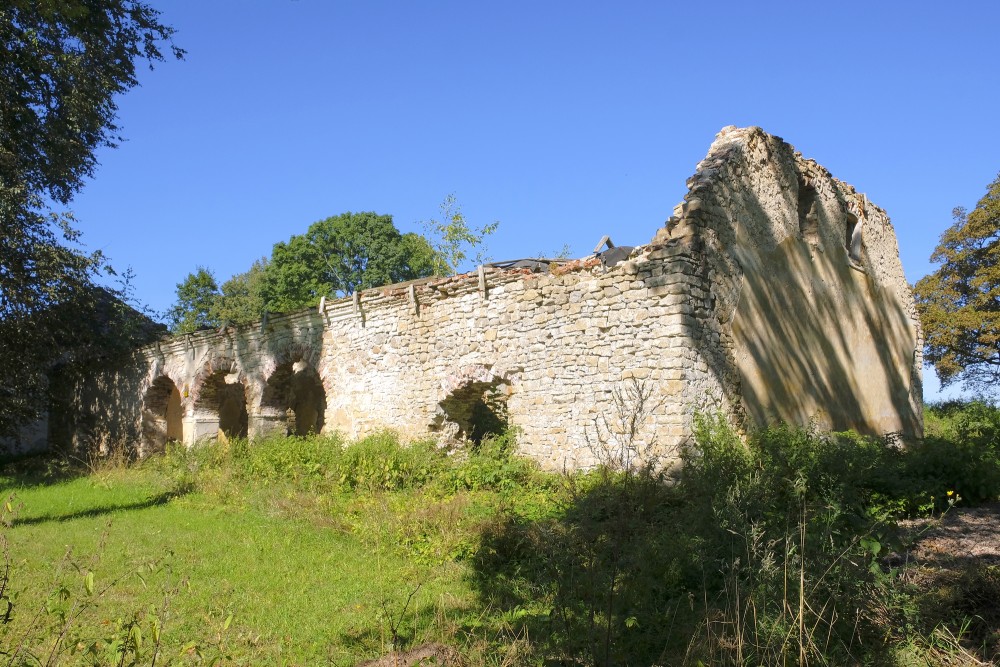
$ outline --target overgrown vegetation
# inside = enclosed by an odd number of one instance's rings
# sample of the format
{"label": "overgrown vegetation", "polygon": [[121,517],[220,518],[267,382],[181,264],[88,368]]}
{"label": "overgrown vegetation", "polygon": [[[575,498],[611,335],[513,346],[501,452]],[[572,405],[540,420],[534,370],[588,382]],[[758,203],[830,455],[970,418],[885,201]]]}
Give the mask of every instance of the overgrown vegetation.
{"label": "overgrown vegetation", "polygon": [[88,471],[20,464],[7,470],[3,487],[15,495],[4,532],[10,563],[0,599],[14,604],[0,628],[0,646],[13,663],[72,664],[316,664],[346,664],[435,641],[455,646],[468,664],[719,665],[796,664],[976,664],[997,658],[999,569],[988,563],[937,572],[907,570],[896,518],[946,512],[953,502],[992,501],[1000,495],[1000,410],[979,403],[929,408],[927,439],[907,447],[848,434],[823,435],[780,425],[741,441],[717,419],[701,419],[696,443],[682,453],[683,466],[668,472],[630,456],[588,473],[550,474],[513,454],[513,433],[452,453],[425,441],[404,446],[388,432],[350,444],[337,437],[279,438],[172,450],[132,467],[95,465]]}

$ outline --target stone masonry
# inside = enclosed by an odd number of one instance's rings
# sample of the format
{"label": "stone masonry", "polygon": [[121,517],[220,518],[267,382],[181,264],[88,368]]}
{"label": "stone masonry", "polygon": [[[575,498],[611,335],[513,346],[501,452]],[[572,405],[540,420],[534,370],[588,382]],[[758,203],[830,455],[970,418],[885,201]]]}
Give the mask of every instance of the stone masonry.
{"label": "stone masonry", "polygon": [[[550,468],[593,466],[626,440],[634,451],[652,451],[668,459],[691,437],[696,413],[721,413],[738,429],[779,420],[875,434],[922,435],[921,335],[910,289],[904,278],[892,225],[883,210],[780,139],[756,128],[723,128],[688,183],[689,193],[648,245],[637,247],[624,262],[606,267],[598,258],[568,262],[545,273],[484,268],[472,273],[373,289],[293,314],[271,315],[250,326],[176,336],[143,348],[132,365],[93,377],[70,393],[61,432],[77,446],[104,446],[117,441],[154,451],[170,438],[186,442],[272,432],[339,431],[352,438],[389,427],[405,437],[477,438],[506,422],[519,429],[521,450]],[[645,399],[637,435],[623,435],[619,417],[635,409],[636,391]]]}

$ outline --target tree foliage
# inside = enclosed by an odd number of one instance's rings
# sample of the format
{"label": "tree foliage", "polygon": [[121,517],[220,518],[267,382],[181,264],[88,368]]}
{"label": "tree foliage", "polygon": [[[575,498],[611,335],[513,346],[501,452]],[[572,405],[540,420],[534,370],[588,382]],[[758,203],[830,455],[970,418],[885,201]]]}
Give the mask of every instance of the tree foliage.
{"label": "tree foliage", "polygon": [[945,231],[930,260],[940,264],[938,270],[922,279],[915,285],[915,294],[925,337],[925,360],[934,366],[944,386],[957,381],[973,391],[996,392],[1000,386],[1000,175],[989,186],[986,194],[971,213],[959,207],[953,211],[954,224]]}
{"label": "tree foliage", "polygon": [[[59,203],[67,203],[83,185],[83,179],[92,175],[97,162],[95,151],[100,146],[114,146],[118,140],[116,97],[137,86],[136,61],[163,61],[160,43],[169,43],[174,29],[159,23],[159,12],[138,0],[10,0],[0,12],[0,95],[3,102],[3,126],[0,132],[0,177],[7,188],[18,185],[33,193],[45,193]],[[184,55],[180,49],[171,47],[177,57]]]}
{"label": "tree foliage", "polygon": [[26,194],[23,189],[5,189],[0,198],[0,333],[0,436],[15,433],[20,425],[32,422],[47,401],[46,372],[70,341],[77,348],[80,341],[72,337],[78,319],[68,315],[67,308],[78,311],[85,307],[91,275],[101,261],[99,257],[80,253],[59,243],[57,229],[74,238],[66,218],[43,215],[36,196]]}
{"label": "tree foliage", "polygon": [[483,261],[484,239],[496,230],[497,222],[478,228],[469,225],[454,196],[450,194],[442,205],[442,221],[425,221],[424,226],[431,238],[415,233],[402,234],[395,226],[391,216],[372,212],[346,213],[321,220],[311,225],[306,232],[274,245],[271,258],[258,260],[246,273],[238,274],[222,285],[220,292],[209,271],[201,266],[178,285],[178,300],[168,315],[173,329],[177,333],[228,323],[240,325],[258,320],[264,312],[288,312],[316,305],[321,297],[343,297],[360,290],[430,276],[451,274],[475,251],[477,263]]}
{"label": "tree foliage", "polygon": [[[121,317],[149,324],[122,303],[110,308],[111,301],[128,297],[127,280],[117,289],[96,288],[92,282],[101,271],[111,271],[101,253],[85,253],[79,248],[71,214],[52,212],[51,203],[67,205],[96,167],[95,149],[117,144],[117,97],[137,85],[135,63],[162,61],[161,44],[169,45],[173,30],[159,22],[159,12],[138,0],[9,0],[0,7],[0,342],[0,434],[11,434],[42,411],[46,402],[45,372],[56,363],[109,353],[124,335],[147,327],[112,326],[104,335],[88,336],[89,331],[101,332],[107,323]],[[176,57],[183,52],[170,46]]]}
{"label": "tree foliage", "polygon": [[472,256],[476,265],[486,261],[485,239],[496,231],[499,225],[497,221],[478,227],[469,225],[454,194],[448,194],[440,207],[442,220],[431,219],[422,223],[425,230],[425,234],[434,251],[434,275],[450,275],[468,267],[463,266],[471,253],[476,253]]}
{"label": "tree foliage", "polygon": [[221,285],[221,292],[216,299],[213,313],[216,323],[242,325],[259,319],[266,308],[263,291],[264,277],[269,263],[267,257],[263,257],[253,263],[248,271],[235,275]]}
{"label": "tree foliage", "polygon": [[219,286],[213,272],[205,267],[199,266],[176,286],[177,299],[166,315],[172,333],[187,333],[207,328],[213,328],[225,325],[245,325],[260,319],[267,308],[263,293],[264,279],[269,263],[267,257],[256,260],[248,271],[235,275]]}
{"label": "tree foliage", "polygon": [[292,236],[288,242],[280,242],[274,246],[270,263],[264,273],[264,297],[268,309],[280,312],[285,312],[313,305],[323,296],[345,296],[359,290],[432,275],[435,260],[433,248],[417,234],[400,234],[389,215],[379,215],[373,212],[346,213],[319,221],[310,226],[305,234]]}
{"label": "tree foliage", "polygon": [[175,333],[189,333],[200,329],[218,326],[217,310],[220,293],[214,274],[204,267],[198,266],[195,272],[190,273],[182,282],[177,284],[177,301],[168,314],[171,331]]}

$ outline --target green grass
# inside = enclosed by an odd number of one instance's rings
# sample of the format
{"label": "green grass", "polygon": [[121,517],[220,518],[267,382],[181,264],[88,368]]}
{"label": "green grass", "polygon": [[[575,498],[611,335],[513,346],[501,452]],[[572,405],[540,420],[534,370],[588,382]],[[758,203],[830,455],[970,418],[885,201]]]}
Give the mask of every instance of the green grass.
{"label": "green grass", "polygon": [[[79,620],[79,627],[106,628],[118,618],[153,605],[162,606],[166,590],[174,589],[162,635],[168,658],[195,658],[183,648],[195,641],[200,648],[218,641],[218,631],[230,613],[234,618],[223,636],[225,652],[237,662],[248,664],[354,664],[359,658],[376,656],[387,650],[389,627],[382,608],[397,617],[411,589],[422,584],[405,618],[404,631],[411,638],[439,638],[449,617],[461,613],[470,603],[470,593],[461,576],[461,567],[449,561],[432,566],[418,565],[381,530],[362,535],[343,527],[343,518],[306,507],[298,519],[292,489],[231,489],[225,501],[202,491],[172,494],[171,479],[152,466],[116,471],[41,486],[19,487],[16,480],[4,479],[3,494],[14,493],[19,512],[7,536],[13,564],[12,583],[19,592],[18,608],[33,611],[62,583],[79,596],[83,590],[85,572],[94,569],[96,589],[120,578],[102,601]],[[347,510],[342,502],[329,509],[360,512],[369,517],[383,510],[374,501],[371,508]],[[139,566],[156,562],[154,570],[134,573]],[[15,624],[8,637],[24,631]]]}
{"label": "green grass", "polygon": [[[672,480],[651,469],[553,476],[514,454],[510,435],[451,456],[422,441],[404,447],[389,433],[348,444],[338,437],[282,438],[170,451],[134,466],[101,464],[90,470],[31,460],[7,467],[0,478],[0,494],[13,496],[4,531],[10,561],[9,584],[0,595],[0,650],[38,657],[11,664],[46,664],[56,638],[67,628],[54,664],[152,664],[156,623],[160,623],[158,664],[351,665],[402,648],[437,640],[459,648],[470,665],[565,664],[797,664],[800,655],[828,664],[957,664],[972,635],[994,643],[993,620],[962,635],[966,607],[991,620],[995,605],[969,606],[969,591],[997,578],[992,570],[948,591],[911,591],[878,558],[894,546],[894,516],[938,509],[929,497],[973,480],[980,499],[997,498],[997,410],[975,405],[932,412],[928,439],[905,452],[853,435],[824,436],[785,427],[763,430],[744,444],[718,422],[704,420],[697,445],[685,452],[686,466]],[[9,622],[3,622],[4,597],[15,603]],[[949,603],[936,614],[933,594]]]}

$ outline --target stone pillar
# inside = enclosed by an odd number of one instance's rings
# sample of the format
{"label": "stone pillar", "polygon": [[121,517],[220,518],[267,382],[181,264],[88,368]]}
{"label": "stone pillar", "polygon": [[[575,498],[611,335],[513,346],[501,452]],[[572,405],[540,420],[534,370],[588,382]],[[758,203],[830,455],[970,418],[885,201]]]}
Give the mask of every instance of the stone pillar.
{"label": "stone pillar", "polygon": [[250,415],[249,420],[249,438],[252,439],[262,438],[272,434],[286,435],[288,428],[288,416],[286,411],[273,408],[261,407],[258,413]]}

